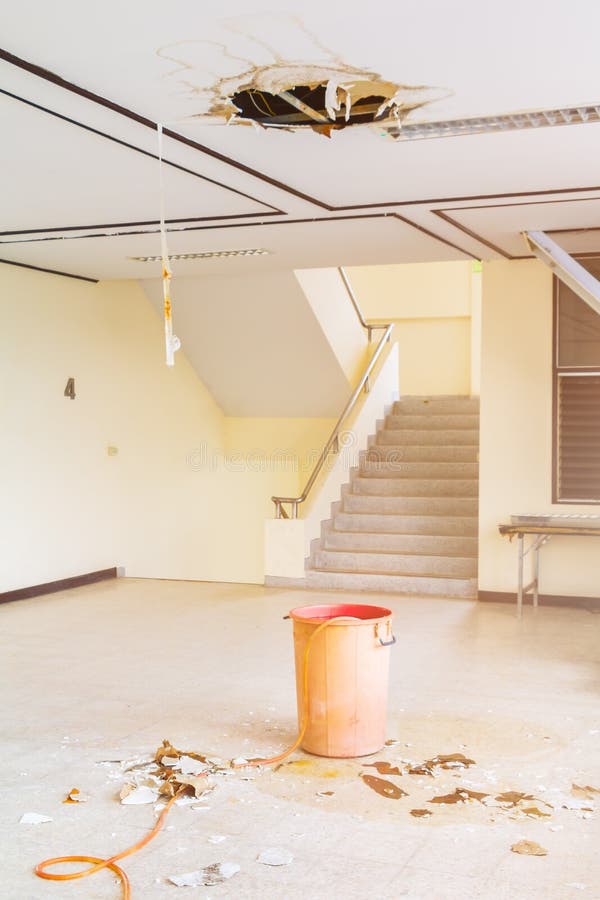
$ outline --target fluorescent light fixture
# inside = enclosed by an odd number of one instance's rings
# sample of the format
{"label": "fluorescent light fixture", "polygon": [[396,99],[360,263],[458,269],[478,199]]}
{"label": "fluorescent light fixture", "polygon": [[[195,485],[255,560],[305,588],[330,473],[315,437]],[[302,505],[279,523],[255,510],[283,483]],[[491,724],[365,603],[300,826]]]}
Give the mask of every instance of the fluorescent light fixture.
{"label": "fluorescent light fixture", "polygon": [[[188,253],[170,254],[169,257],[170,261],[234,257],[239,256],[253,256],[268,255],[272,251],[262,248],[253,248],[249,249],[209,250]],[[143,262],[158,262],[162,261],[162,256],[157,255],[147,256],[128,257],[129,260]]]}
{"label": "fluorescent light fixture", "polygon": [[413,140],[510,131],[520,131],[530,129],[592,123],[600,121],[600,103],[566,108],[526,111],[506,114],[429,122],[382,122],[380,127],[396,140]]}

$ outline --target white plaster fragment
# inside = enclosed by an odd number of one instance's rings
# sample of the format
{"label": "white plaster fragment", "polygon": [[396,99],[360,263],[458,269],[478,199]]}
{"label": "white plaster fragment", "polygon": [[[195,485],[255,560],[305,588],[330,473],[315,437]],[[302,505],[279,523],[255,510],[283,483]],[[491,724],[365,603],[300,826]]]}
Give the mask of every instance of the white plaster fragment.
{"label": "white plaster fragment", "polygon": [[31,812],[23,814],[20,820],[19,819],[19,824],[26,824],[35,825],[53,821],[51,817],[36,813]]}
{"label": "white plaster fragment", "polygon": [[121,798],[121,804],[126,805],[138,805],[155,803],[158,797],[158,791],[152,788],[145,786],[141,786],[135,788]]}
{"label": "white plaster fragment", "polygon": [[206,771],[210,767],[206,764],[189,756],[182,755],[179,760],[179,767],[182,774],[198,775]]}
{"label": "white plaster fragment", "polygon": [[240,866],[235,863],[224,862],[210,865],[198,870],[178,876],[169,876],[168,879],[171,883],[179,887],[189,887],[210,886],[222,883],[236,874],[240,871]]}
{"label": "white plaster fragment", "polygon": [[270,848],[263,851],[258,855],[257,860],[264,865],[275,866],[289,865],[293,860],[293,856],[289,851],[277,848]]}

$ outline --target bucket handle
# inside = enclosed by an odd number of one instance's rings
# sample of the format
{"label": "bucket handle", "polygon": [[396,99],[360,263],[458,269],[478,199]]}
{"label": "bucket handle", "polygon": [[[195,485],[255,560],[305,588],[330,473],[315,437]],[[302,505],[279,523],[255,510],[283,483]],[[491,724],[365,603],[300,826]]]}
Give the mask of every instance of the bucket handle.
{"label": "bucket handle", "polygon": [[379,641],[381,646],[390,646],[395,644],[396,642],[396,636],[392,633],[391,639],[386,641],[379,637]]}

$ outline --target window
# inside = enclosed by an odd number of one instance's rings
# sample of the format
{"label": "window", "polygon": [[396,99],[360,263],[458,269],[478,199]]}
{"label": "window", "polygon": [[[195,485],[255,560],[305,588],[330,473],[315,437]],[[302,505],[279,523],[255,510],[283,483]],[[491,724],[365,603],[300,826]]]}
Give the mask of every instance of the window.
{"label": "window", "polygon": [[[600,317],[580,298],[559,280],[554,278],[554,331],[555,337],[553,375],[554,423],[553,472],[553,502],[588,503],[600,504]],[[600,256],[578,259],[581,264],[600,280]]]}

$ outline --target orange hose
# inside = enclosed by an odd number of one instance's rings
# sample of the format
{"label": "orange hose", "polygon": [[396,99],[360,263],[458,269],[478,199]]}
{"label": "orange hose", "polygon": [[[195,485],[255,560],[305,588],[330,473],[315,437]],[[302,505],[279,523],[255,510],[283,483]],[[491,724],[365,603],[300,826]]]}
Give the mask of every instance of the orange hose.
{"label": "orange hose", "polygon": [[303,709],[301,726],[297,738],[291,746],[280,754],[271,758],[257,759],[242,763],[232,763],[232,767],[236,769],[248,766],[258,766],[279,763],[293,753],[300,745],[305,735],[309,719],[308,674],[308,661],[313,642],[319,633],[332,624],[341,621],[356,621],[356,617],[340,616],[328,620],[322,623],[314,630],[309,639],[304,650],[302,684],[303,682]]}
{"label": "orange hose", "polygon": [[[130,900],[131,896],[130,882],[126,873],[120,866],[116,865],[117,861],[131,855],[144,847],[159,833],[168,814],[179,794],[177,793],[170,799],[161,813],[153,829],[142,839],[122,852],[107,859],[89,856],[72,855],[44,860],[37,865],[34,870],[36,875],[44,879],[59,881],[73,880],[87,877],[103,869],[110,869],[120,878],[123,891],[123,900]],[[302,721],[298,736],[292,745],[282,753],[274,757],[254,760],[241,764],[232,763],[232,768],[273,764],[282,761],[294,752],[302,742],[308,726],[309,714],[308,691],[308,661],[313,642],[319,633],[335,622],[352,620],[354,617],[336,617],[320,624],[311,635],[305,647],[303,658],[303,710]],[[81,871],[67,874],[54,874],[46,871],[47,867],[59,864],[81,862],[91,863],[90,867]]]}
{"label": "orange hose", "polygon": [[[135,844],[113,857],[106,859],[88,856],[80,856],[72,855],[63,857],[46,859],[38,864],[34,870],[36,875],[45,879],[59,881],[73,880],[86,877],[106,868],[111,869],[120,879],[123,890],[123,900],[131,900],[130,882],[126,873],[116,862],[140,850],[154,838],[162,828],[165,819],[179,794],[175,794],[168,802],[158,819],[153,829],[143,838]],[[64,874],[56,874],[45,871],[48,866],[74,862],[87,862],[93,864],[88,868],[78,872]]]}

